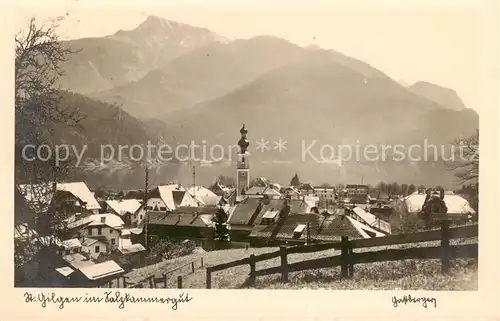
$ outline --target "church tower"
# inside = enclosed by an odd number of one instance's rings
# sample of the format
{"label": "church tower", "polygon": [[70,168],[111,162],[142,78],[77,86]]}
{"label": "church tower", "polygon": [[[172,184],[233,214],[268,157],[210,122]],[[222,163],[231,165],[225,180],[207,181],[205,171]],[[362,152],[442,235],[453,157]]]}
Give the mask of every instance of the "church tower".
{"label": "church tower", "polygon": [[246,136],[248,131],[243,123],[243,126],[240,130],[241,137],[238,143],[240,149],[237,155],[238,159],[237,164],[236,192],[236,200],[237,202],[241,201],[246,190],[249,188],[250,180],[249,158],[250,154],[247,150],[249,145],[249,142]]}

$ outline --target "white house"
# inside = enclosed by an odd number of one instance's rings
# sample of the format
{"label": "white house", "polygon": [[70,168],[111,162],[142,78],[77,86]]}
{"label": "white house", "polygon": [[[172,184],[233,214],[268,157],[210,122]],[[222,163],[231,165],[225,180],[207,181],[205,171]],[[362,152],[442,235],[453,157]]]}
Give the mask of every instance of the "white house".
{"label": "white house", "polygon": [[200,186],[197,186],[189,188],[188,187],[188,191],[191,196],[195,199],[198,204],[198,206],[214,206],[218,205],[221,199],[221,196],[216,195],[215,193],[208,189],[204,187]]}
{"label": "white house", "polygon": [[78,238],[75,238],[63,241],[62,242],[62,246],[64,247],[65,251],[65,255],[71,254],[78,253],[82,250],[82,245],[79,239]]}
{"label": "white house", "polygon": [[[475,210],[471,207],[468,201],[464,198],[462,196],[451,193],[446,193],[443,199],[446,205],[448,214],[475,214]],[[403,198],[404,203],[408,212],[411,213],[416,213],[420,212],[426,197],[426,193],[420,193],[416,192]]]}
{"label": "white house", "polygon": [[109,212],[120,216],[124,222],[126,226],[130,226],[132,223],[134,215],[138,211],[141,206],[141,202],[136,199],[125,199],[123,200],[110,200],[106,201],[107,208]]}
{"label": "white house", "polygon": [[73,221],[68,223],[68,228],[72,229],[79,230],[80,236],[84,238],[91,237],[103,240],[110,245],[110,247],[118,246],[120,235],[124,225],[123,220],[118,215],[108,213],[104,214],[96,214]]}
{"label": "white house", "polygon": [[277,191],[273,188],[269,186],[252,186],[246,191],[245,192],[245,196],[249,198],[262,198],[266,196],[272,199],[278,199],[282,197],[281,193]]}
{"label": "white house", "polygon": [[125,199],[121,200],[107,200],[106,203],[108,207],[108,211],[111,213],[121,216],[123,216],[128,213],[132,214],[134,213],[140,208],[141,204],[138,199]]}
{"label": "white house", "polygon": [[132,217],[132,224],[137,225],[141,223],[147,211],[172,211],[179,207],[197,207],[198,203],[197,202],[186,189],[179,184],[171,184],[157,187],[148,193],[148,199]]}
{"label": "white house", "polygon": [[336,192],[334,187],[318,186],[314,188],[314,194],[319,197],[319,200],[322,201],[332,202],[335,201],[336,196]]}
{"label": "white house", "polygon": [[53,183],[19,185],[18,189],[25,199],[26,203],[37,212],[46,212],[50,207],[54,207],[57,211],[71,212],[75,213],[76,212],[93,214],[97,214],[101,208],[97,200],[84,182],[73,182],[69,183],[57,183],[54,190]]}
{"label": "white house", "polygon": [[80,251],[87,253],[92,257],[90,258],[97,258],[100,253],[108,253],[111,249],[109,243],[102,239],[93,238],[89,237],[85,237],[83,240],[82,245],[82,250]]}

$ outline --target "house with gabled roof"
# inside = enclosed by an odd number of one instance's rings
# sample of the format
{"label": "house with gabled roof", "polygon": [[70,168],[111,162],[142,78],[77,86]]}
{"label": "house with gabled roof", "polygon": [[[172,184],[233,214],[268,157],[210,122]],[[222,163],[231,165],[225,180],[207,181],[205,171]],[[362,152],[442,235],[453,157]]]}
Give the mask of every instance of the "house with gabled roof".
{"label": "house with gabled roof", "polygon": [[298,187],[298,191],[303,195],[313,195],[315,194],[315,190],[311,183],[303,183]]}
{"label": "house with gabled roof", "polygon": [[[69,274],[68,277],[71,283],[75,287],[94,287],[103,286],[107,283],[122,276],[125,272],[125,270],[113,260],[108,260],[103,262],[94,264],[88,266],[82,267]],[[67,270],[66,274],[70,272]]]}
{"label": "house with gabled roof", "polygon": [[132,223],[132,216],[138,211],[141,206],[141,202],[136,199],[125,199],[121,200],[106,200],[107,209],[109,213],[115,214],[120,216],[124,222],[125,226],[130,226]]}
{"label": "house with gabled roof", "polygon": [[198,206],[214,206],[218,205],[222,197],[223,196],[216,195],[215,193],[208,189],[204,187],[200,186],[194,186],[196,187],[192,187],[188,188],[188,191],[193,198],[195,199],[198,204]]}
{"label": "house with gabled roof", "polygon": [[282,217],[288,215],[288,213],[306,213],[311,211],[311,205],[304,201],[299,199],[275,199],[267,197],[262,198],[248,198],[237,204],[228,219],[228,221],[230,232],[230,237],[232,241],[248,241],[248,237],[255,225],[267,225],[278,221]]}
{"label": "house with gabled roof", "polygon": [[[110,246],[110,244],[106,238],[102,236],[95,236],[93,237],[82,237],[82,252],[85,253],[94,259],[98,257],[101,253],[109,253],[112,249]],[[113,247],[113,249],[115,248],[117,247]]]}
{"label": "house with gabled roof", "polygon": [[132,215],[132,225],[140,225],[147,211],[154,211],[165,212],[174,210],[178,207],[189,206],[195,207],[199,205],[196,201],[186,189],[179,184],[170,184],[157,187],[148,192],[148,199],[144,205],[143,203],[137,212]]}
{"label": "house with gabled roof", "polygon": [[293,245],[317,242],[333,242],[340,241],[342,236],[346,236],[352,239],[363,238],[380,237],[385,235],[364,224],[357,221],[343,214],[339,211],[337,214],[331,215],[312,213],[295,214],[291,213],[283,219],[282,223],[275,222],[270,225],[256,225],[252,230],[249,236],[250,243],[256,246],[270,246],[286,244]]}
{"label": "house with gabled roof", "polygon": [[172,238],[182,240],[187,239],[203,243],[203,241],[210,240],[212,233],[212,228],[213,224],[212,219],[215,213],[215,208],[201,208],[188,207],[184,208],[179,208],[173,211],[167,212],[148,211],[142,224],[140,233],[131,235],[132,244],[140,243],[145,245],[146,232],[149,240],[167,238]]}
{"label": "house with gabled roof", "polygon": [[[83,218],[70,220],[67,225],[69,229],[74,231],[74,235],[77,235],[81,238],[96,238],[108,244],[105,248],[109,251],[110,249],[118,246],[121,232],[124,226],[124,223],[120,216],[115,214],[107,213],[105,214],[96,214]],[[83,248],[83,241],[82,246]]]}
{"label": "house with gabled roof", "polygon": [[217,178],[214,183],[209,186],[208,189],[218,196],[224,196],[231,188],[228,186],[223,185]]}
{"label": "house with gabled roof", "polygon": [[22,184],[17,187],[18,192],[22,195],[26,204],[36,213],[44,213],[50,210],[69,216],[80,212],[83,216],[100,213],[101,207],[91,191],[84,182],[59,183],[55,183],[50,183],[30,184]]}
{"label": "house with gabled roof", "polygon": [[283,195],[280,192],[268,185],[264,186],[253,186],[249,188],[249,189],[245,191],[245,196],[249,198],[263,198],[264,196],[268,196],[272,198],[279,198]]}

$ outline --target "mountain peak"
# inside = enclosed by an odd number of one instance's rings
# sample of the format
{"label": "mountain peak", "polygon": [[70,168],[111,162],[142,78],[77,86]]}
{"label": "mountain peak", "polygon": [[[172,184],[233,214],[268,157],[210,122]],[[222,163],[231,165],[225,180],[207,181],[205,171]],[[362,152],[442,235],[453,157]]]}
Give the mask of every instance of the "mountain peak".
{"label": "mountain peak", "polygon": [[408,87],[409,90],[416,94],[424,97],[439,104],[444,107],[449,109],[456,110],[462,110],[466,108],[463,102],[456,92],[452,89],[440,86],[429,82],[423,81],[417,81],[412,85]]}
{"label": "mountain peak", "polygon": [[181,24],[167,19],[152,15],[150,15],[137,27],[140,29],[149,29],[147,30],[156,29],[170,29],[175,25],[179,25]]}

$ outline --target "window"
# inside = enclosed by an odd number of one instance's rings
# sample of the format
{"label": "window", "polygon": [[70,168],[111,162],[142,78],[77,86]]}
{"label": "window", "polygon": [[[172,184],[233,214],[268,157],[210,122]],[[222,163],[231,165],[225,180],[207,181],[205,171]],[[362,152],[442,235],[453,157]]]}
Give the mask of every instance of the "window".
{"label": "window", "polygon": [[160,207],[160,209],[159,207],[160,211],[166,211],[166,207]]}
{"label": "window", "polygon": [[115,245],[116,244],[116,240],[114,239],[115,238],[111,239],[111,245]]}
{"label": "window", "polygon": [[96,230],[98,231],[97,234],[100,235],[102,234],[102,228],[100,227]]}
{"label": "window", "polygon": [[95,246],[95,253],[99,253],[100,251],[100,247],[99,246]]}
{"label": "window", "polygon": [[88,235],[92,235],[92,228],[89,228],[88,231]]}
{"label": "window", "polygon": [[141,221],[143,219],[143,215],[140,215],[139,218]]}

